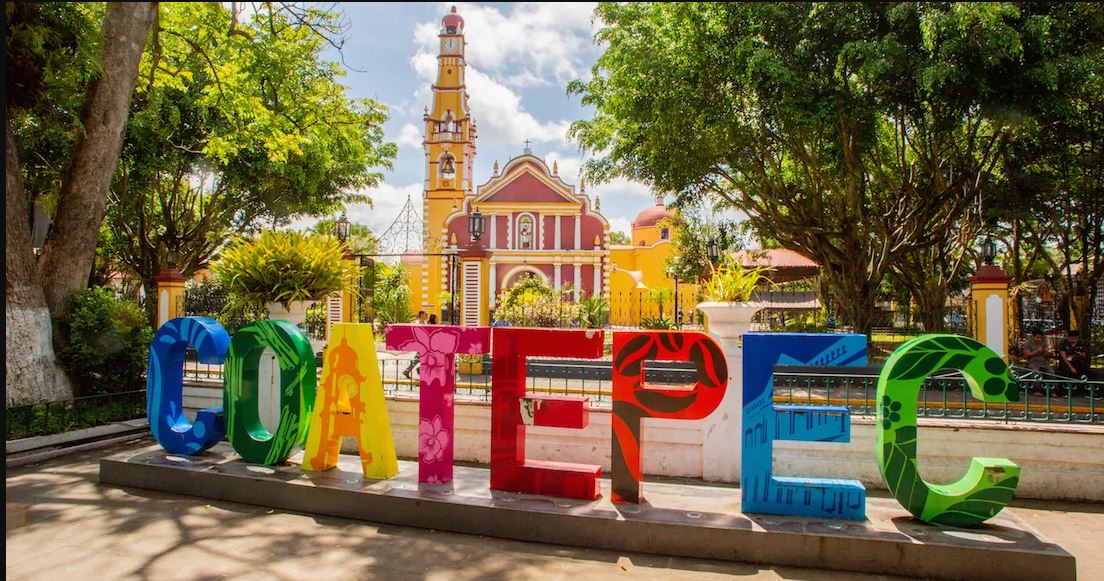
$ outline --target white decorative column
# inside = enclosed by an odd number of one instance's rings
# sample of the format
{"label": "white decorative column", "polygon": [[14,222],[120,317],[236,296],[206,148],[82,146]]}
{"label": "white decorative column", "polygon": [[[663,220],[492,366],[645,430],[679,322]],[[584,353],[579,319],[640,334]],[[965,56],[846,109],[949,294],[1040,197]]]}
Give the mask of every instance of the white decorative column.
{"label": "white decorative column", "polygon": [[539,250],[544,250],[544,222],[543,217],[540,213],[536,213],[535,217],[537,229],[536,236],[536,244],[534,244],[534,249]]}
{"label": "white decorative column", "polygon": [[578,214],[574,216],[574,224],[575,228],[574,237],[574,245],[573,250],[581,250],[581,228],[582,214]]}
{"label": "white decorative column", "polygon": [[601,281],[602,269],[600,263],[595,263],[592,265],[593,271],[593,279],[592,296],[601,296],[602,288]]}
{"label": "white decorative column", "polygon": [[497,222],[497,216],[493,214],[489,215],[490,227],[490,243],[489,247],[492,249],[498,248],[497,243],[497,230],[496,226]]}
{"label": "white decorative column", "polygon": [[561,238],[561,216],[556,214],[555,219],[554,244],[554,249],[558,250],[562,249]]}
{"label": "white decorative column", "polygon": [[742,335],[750,331],[752,317],[763,307],[756,303],[726,303],[706,302],[698,305],[707,319],[709,333],[720,345],[727,361],[728,373],[728,385],[724,396],[718,408],[703,420],[703,480],[716,482],[736,482],[740,481],[742,454],[742,426],[743,380]]}
{"label": "white decorative column", "polygon": [[577,261],[574,266],[574,276],[573,281],[574,291],[573,293],[574,297],[574,301],[577,302],[580,300],[581,284],[581,265]]}
{"label": "white decorative column", "polygon": [[561,288],[561,263],[555,261],[554,266],[554,287],[557,292],[559,292]]}
{"label": "white decorative column", "polygon": [[488,286],[489,290],[488,297],[488,306],[492,311],[496,306],[496,299],[498,291],[497,282],[496,263],[492,261],[489,265],[489,281]]}

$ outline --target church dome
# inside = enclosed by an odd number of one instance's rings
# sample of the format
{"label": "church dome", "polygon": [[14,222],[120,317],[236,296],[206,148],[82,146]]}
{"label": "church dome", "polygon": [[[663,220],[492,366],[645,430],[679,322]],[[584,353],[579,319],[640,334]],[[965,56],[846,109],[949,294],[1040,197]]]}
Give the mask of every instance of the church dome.
{"label": "church dome", "polygon": [[450,32],[462,30],[464,26],[464,21],[462,17],[457,14],[456,6],[453,6],[449,14],[442,19],[442,25]]}
{"label": "church dome", "polygon": [[674,213],[665,207],[662,196],[657,196],[655,205],[640,212],[632,222],[632,227],[636,228],[653,227],[662,219],[674,216]]}

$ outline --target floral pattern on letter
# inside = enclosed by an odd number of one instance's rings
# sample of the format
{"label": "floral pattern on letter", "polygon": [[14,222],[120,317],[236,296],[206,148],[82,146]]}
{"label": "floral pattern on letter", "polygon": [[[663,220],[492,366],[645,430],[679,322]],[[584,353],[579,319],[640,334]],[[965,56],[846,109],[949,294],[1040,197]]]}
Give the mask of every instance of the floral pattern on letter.
{"label": "floral pattern on letter", "polygon": [[419,457],[426,462],[433,462],[441,460],[448,445],[450,438],[449,433],[443,428],[442,421],[440,416],[435,416],[431,422],[424,419],[420,420],[419,427]]}
{"label": "floral pattern on letter", "polygon": [[485,353],[490,344],[490,327],[466,327],[435,325],[390,325],[386,333],[387,348],[420,353],[419,393],[419,483],[446,483],[452,480],[454,409],[455,368],[456,356],[462,354],[475,355]]}

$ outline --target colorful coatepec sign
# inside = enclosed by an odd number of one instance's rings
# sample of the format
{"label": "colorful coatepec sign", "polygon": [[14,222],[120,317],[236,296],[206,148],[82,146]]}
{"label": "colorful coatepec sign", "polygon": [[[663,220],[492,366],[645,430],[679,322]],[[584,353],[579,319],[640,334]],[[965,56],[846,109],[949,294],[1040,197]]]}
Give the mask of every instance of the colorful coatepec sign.
{"label": "colorful coatepec sign", "polygon": [[485,354],[490,349],[490,327],[464,327],[437,325],[392,325],[387,328],[386,341],[388,349],[417,352],[419,356],[419,483],[447,483],[453,480],[455,367],[457,354]]}
{"label": "colorful coatepec sign", "polygon": [[959,370],[964,377],[973,397],[988,403],[1019,402],[1019,387],[1005,362],[989,348],[969,338],[951,335],[925,335],[904,343],[888,359],[879,378],[877,389],[877,462],[885,481],[896,499],[913,515],[927,523],[964,527],[978,524],[996,515],[1011,500],[1019,480],[1020,468],[1009,460],[1001,458],[972,458],[970,468],[960,480],[947,485],[931,485],[921,478],[917,460],[917,402],[922,383],[933,373],[942,369]]}
{"label": "colorful coatepec sign", "polygon": [[833,442],[850,441],[850,421],[847,408],[830,406],[773,405],[773,374],[775,365],[830,366],[866,365],[866,335],[765,333],[748,333],[743,336],[744,389],[743,394],[743,439],[741,477],[742,508],[743,512],[861,520],[865,518],[865,488],[858,480],[837,480],[773,476],[772,444],[776,440]]}
{"label": "colorful coatepec sign", "polygon": [[324,354],[321,384],[315,401],[302,463],[303,470],[323,471],[336,467],[343,438],[347,436],[356,438],[364,477],[384,480],[398,474],[398,465],[386,405],[375,346],[375,337],[370,325],[341,323],[332,325],[328,344]]}
{"label": "colorful coatepec sign", "polygon": [[[226,362],[224,401],[228,437],[236,452],[247,462],[268,465],[280,464],[306,441],[317,381],[315,360],[308,338],[295,324],[280,320],[266,320],[252,323],[238,330],[231,341],[229,357]],[[267,346],[275,352],[280,371],[280,418],[278,428],[274,434],[265,429],[259,417],[258,382],[258,369],[263,351]]]}
{"label": "colorful coatepec sign", "polygon": [[222,407],[199,410],[194,425],[186,420],[183,408],[183,369],[186,347],[193,346],[201,363],[222,364],[225,359],[231,337],[218,322],[208,317],[185,317],[169,320],[156,333],[151,344],[147,373],[147,413],[152,434],[157,442],[168,451],[175,454],[196,454],[212,447],[227,435]]}
{"label": "colorful coatepec sign", "polygon": [[[224,404],[227,436],[245,462],[275,464],[285,461],[296,446],[308,441],[303,469],[323,470],[335,465],[341,435],[357,435],[366,476],[385,479],[398,472],[371,330],[365,325],[337,325],[325,355],[323,387],[315,400],[315,362],[305,335],[286,321],[262,321],[243,328],[230,340],[220,325],[204,317],[187,317],[170,321],[159,330],[151,347],[148,388],[150,426],[158,442],[172,453],[197,454],[218,442],[222,433],[218,409],[202,410],[193,426],[183,417],[181,395],[184,348],[194,344],[202,362],[217,363],[226,355]],[[454,327],[437,339],[437,328],[424,326],[425,335],[409,328],[397,330],[388,343],[422,353],[422,389],[430,392],[429,402],[448,406],[453,368],[441,363],[458,353],[480,353],[488,336],[492,347],[491,489],[589,500],[598,497],[600,466],[525,459],[525,429],[530,425],[581,429],[588,424],[588,398],[527,395],[526,356],[597,358],[602,354],[602,331]],[[960,369],[976,398],[994,403],[1018,400],[1018,388],[1003,360],[974,340],[948,335],[926,335],[904,344],[887,361],[878,383],[878,463],[888,486],[900,503],[918,518],[939,525],[970,526],[994,516],[1012,499],[1020,469],[1006,459],[976,458],[962,480],[949,485],[931,485],[920,479],[916,458],[916,404],[921,382],[937,369]],[[858,335],[749,334],[743,337],[744,362],[743,511],[855,519],[865,514],[865,490],[857,481],[775,477],[770,463],[773,440],[844,442],[849,438],[849,420],[845,408],[773,405],[774,365],[848,366],[865,364],[865,337]],[[641,421],[645,418],[702,418],[716,408],[726,388],[727,364],[713,340],[698,333],[656,332],[616,332],[614,338],[613,494],[617,502],[641,501]],[[257,367],[265,346],[277,352],[280,368],[282,414],[276,434],[269,434],[260,423],[257,407]],[[683,388],[648,386],[643,380],[646,360],[680,360],[696,362],[696,382]],[[426,434],[436,442],[419,442],[419,459],[451,464],[452,433],[445,429],[445,413],[433,413]],[[425,482],[448,474],[432,465]]]}
{"label": "colorful coatepec sign", "polygon": [[[700,332],[648,331],[615,333],[613,340],[613,418],[611,464],[612,501],[616,502],[637,503],[642,502],[641,485],[643,478],[641,434],[643,418],[698,419],[706,417],[718,407],[724,395],[728,380],[727,364],[722,351],[712,338]],[[690,385],[661,387],[647,385],[644,378],[647,361],[692,361],[697,369],[696,380]]]}

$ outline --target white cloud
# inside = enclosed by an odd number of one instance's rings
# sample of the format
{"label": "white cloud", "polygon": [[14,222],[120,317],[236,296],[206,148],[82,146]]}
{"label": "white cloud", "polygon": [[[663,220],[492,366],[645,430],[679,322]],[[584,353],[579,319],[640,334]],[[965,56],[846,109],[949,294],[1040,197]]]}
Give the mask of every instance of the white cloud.
{"label": "white cloud", "polygon": [[405,146],[417,149],[421,149],[423,145],[422,129],[412,123],[407,123],[402,126],[396,141],[399,146]]}
{"label": "white cloud", "polygon": [[[527,75],[519,78],[537,78],[560,84],[580,76],[587,68],[586,56],[591,47],[591,37],[596,29],[590,20],[596,3],[534,3],[517,3],[506,14],[497,6],[462,3],[457,6],[458,13],[465,19],[464,35],[479,41],[469,43],[466,54],[470,63],[497,75],[505,71],[523,70]],[[421,24],[415,33],[419,43],[436,46],[436,36],[439,29],[439,21]],[[443,13],[449,9],[450,3],[442,3]]]}

